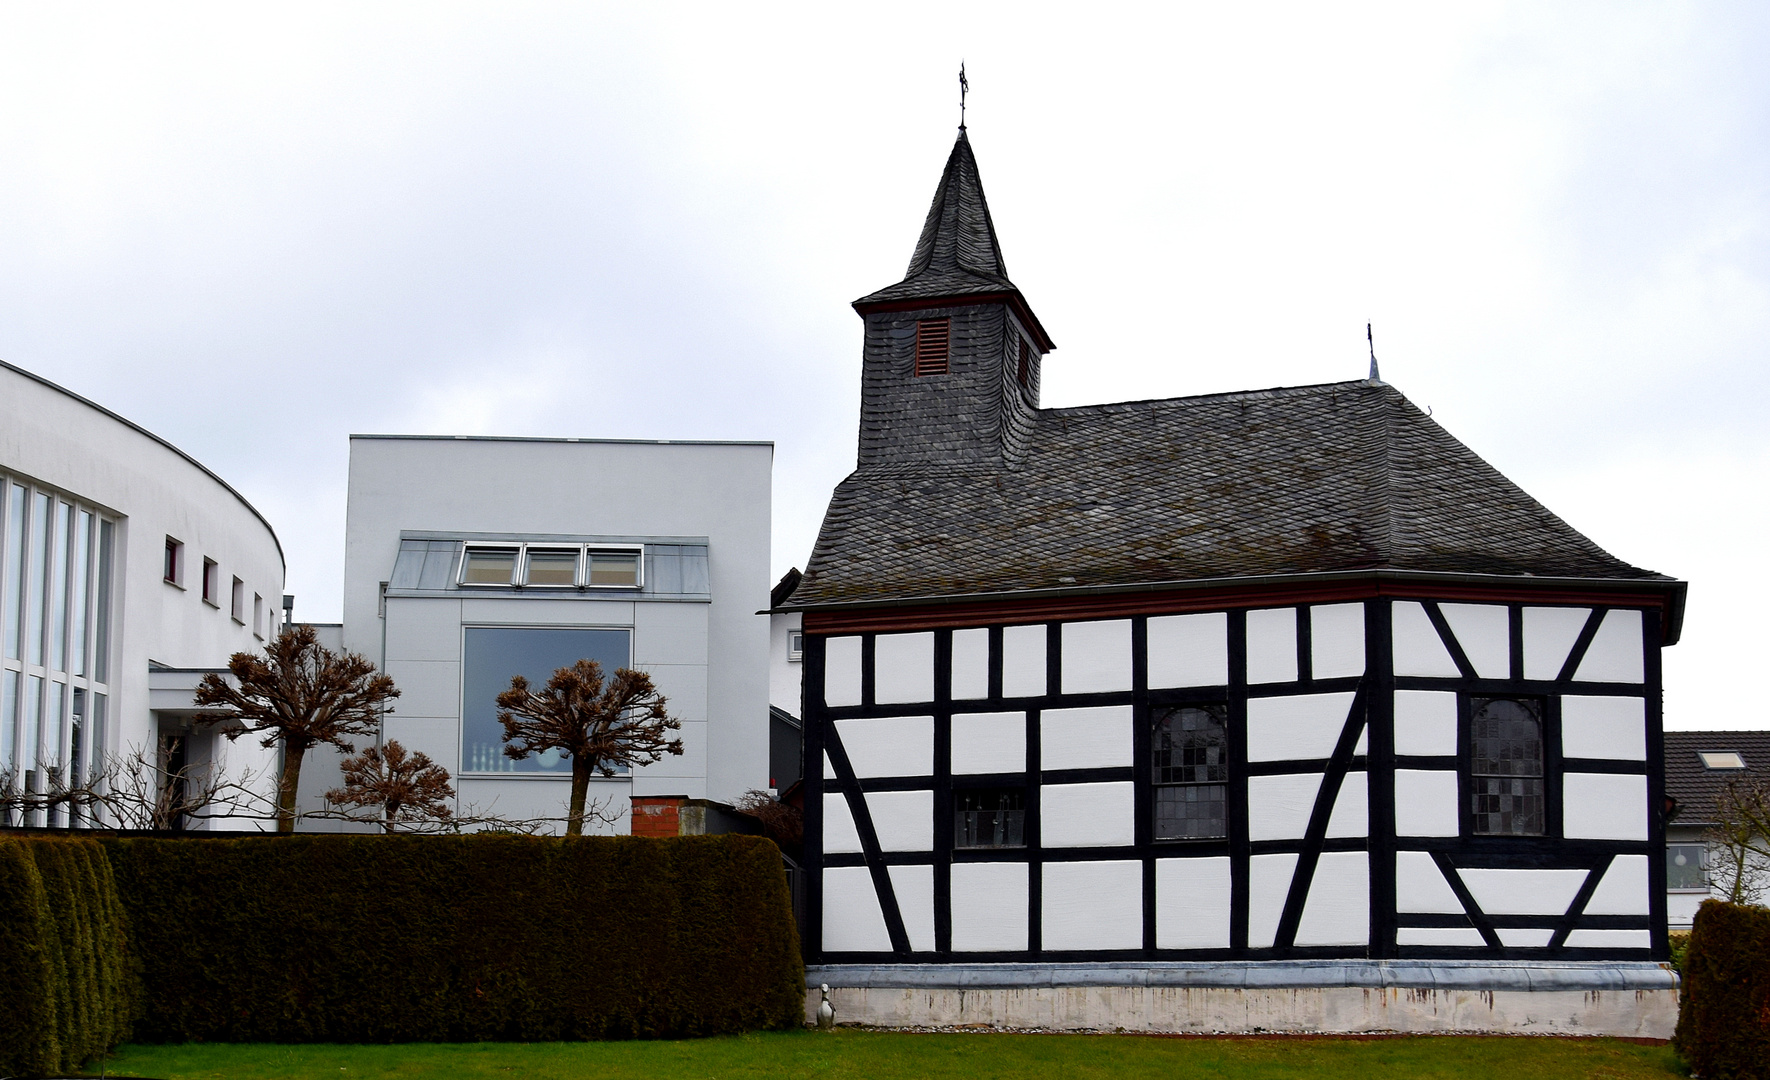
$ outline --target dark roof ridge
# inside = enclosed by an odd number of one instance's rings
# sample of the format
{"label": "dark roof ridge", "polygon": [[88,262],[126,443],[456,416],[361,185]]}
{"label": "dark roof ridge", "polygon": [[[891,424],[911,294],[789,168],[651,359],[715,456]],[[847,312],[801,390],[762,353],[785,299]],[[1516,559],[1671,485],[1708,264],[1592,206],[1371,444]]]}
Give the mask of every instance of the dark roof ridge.
{"label": "dark roof ridge", "polygon": [[1358,390],[1388,385],[1362,379],[1334,382],[1274,387],[1256,390],[1232,391],[1158,398],[1137,399],[1073,406],[1042,408],[1036,412],[1039,417],[1070,417],[1093,411],[1157,405],[1245,400],[1268,400],[1327,390]]}

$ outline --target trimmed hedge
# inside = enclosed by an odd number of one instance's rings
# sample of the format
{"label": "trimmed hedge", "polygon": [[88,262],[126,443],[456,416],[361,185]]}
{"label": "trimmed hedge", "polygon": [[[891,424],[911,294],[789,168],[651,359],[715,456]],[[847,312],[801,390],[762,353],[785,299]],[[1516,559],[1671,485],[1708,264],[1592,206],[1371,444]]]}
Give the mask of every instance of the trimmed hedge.
{"label": "trimmed hedge", "polygon": [[128,1038],[140,990],[131,966],[128,930],[111,868],[99,843],[86,839],[0,837],[0,1075],[75,1071],[87,1060]]}
{"label": "trimmed hedge", "polygon": [[1680,1010],[1673,1045],[1694,1074],[1709,1080],[1740,1080],[1770,1076],[1770,910],[1707,900],[1700,905],[1683,959]]}
{"label": "trimmed hedge", "polygon": [[779,850],[766,839],[745,836],[544,838],[501,835],[438,837],[332,835],[218,840],[112,839],[105,842],[132,923],[147,997],[135,1037],[148,1041],[302,1042],[540,1040],[698,1036],[797,1026],[802,1019],[803,971]]}

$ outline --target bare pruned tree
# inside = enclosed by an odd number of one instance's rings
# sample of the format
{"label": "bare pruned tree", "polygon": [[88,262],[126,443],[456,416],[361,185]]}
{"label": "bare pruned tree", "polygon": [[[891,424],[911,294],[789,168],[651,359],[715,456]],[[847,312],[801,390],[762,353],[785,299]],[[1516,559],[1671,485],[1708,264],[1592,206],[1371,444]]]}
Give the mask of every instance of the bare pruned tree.
{"label": "bare pruned tree", "polygon": [[541,691],[532,690],[524,676],[513,676],[510,688],[497,695],[498,719],[503,728],[504,754],[515,761],[553,749],[571,756],[572,784],[566,823],[566,835],[582,835],[588,783],[593,771],[612,778],[618,766],[632,767],[654,763],[665,755],[681,755],[682,739],[669,736],[681,723],[667,714],[665,698],[657,692],[648,674],[625,668],[617,669],[606,687],[599,662],[583,659],[557,670]]}
{"label": "bare pruned tree", "polygon": [[1706,832],[1710,856],[1709,874],[1711,885],[1718,887],[1732,903],[1759,904],[1770,894],[1770,782],[1757,778],[1742,777],[1727,782],[1716,799],[1714,823]]}
{"label": "bare pruned tree", "polygon": [[6,819],[27,822],[40,813],[49,822],[65,810],[69,824],[160,831],[176,830],[188,823],[220,818],[269,816],[273,806],[257,786],[262,777],[249,769],[233,777],[216,763],[177,763],[180,737],[170,737],[157,747],[132,746],[120,756],[110,758],[76,785],[62,782],[59,771],[40,766],[38,772],[51,778],[45,791],[32,791],[19,784],[15,771],[0,772],[0,808]]}
{"label": "bare pruned tree", "polygon": [[453,812],[447,802],[456,796],[447,771],[421,752],[409,754],[399,741],[390,741],[381,747],[371,746],[342,763],[344,786],[327,792],[324,799],[330,805],[358,810],[372,810],[385,832],[408,831],[405,826],[420,826],[428,822],[446,822]]}
{"label": "bare pruned tree", "polygon": [[392,680],[358,653],[335,654],[318,643],[313,627],[300,624],[287,628],[267,645],[263,655],[242,652],[231,655],[227,668],[233,682],[215,673],[205,674],[194,696],[208,723],[238,722],[222,731],[230,741],[249,733],[263,733],[262,747],[283,746],[283,763],[275,806],[278,832],[293,832],[299,779],[306,751],[323,743],[354,754],[353,738],[374,735],[390,701],[400,695]]}

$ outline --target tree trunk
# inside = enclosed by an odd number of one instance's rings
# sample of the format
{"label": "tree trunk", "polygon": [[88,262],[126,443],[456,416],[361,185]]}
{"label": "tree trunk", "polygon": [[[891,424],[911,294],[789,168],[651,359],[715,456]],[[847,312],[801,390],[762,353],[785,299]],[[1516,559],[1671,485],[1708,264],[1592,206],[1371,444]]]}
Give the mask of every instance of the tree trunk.
{"label": "tree trunk", "polygon": [[306,746],[285,742],[284,753],[284,763],[277,798],[277,830],[280,835],[294,833],[296,803],[300,773]]}
{"label": "tree trunk", "polygon": [[588,784],[595,762],[574,754],[572,758],[572,784],[566,833],[569,836],[581,836],[583,832],[583,823]]}

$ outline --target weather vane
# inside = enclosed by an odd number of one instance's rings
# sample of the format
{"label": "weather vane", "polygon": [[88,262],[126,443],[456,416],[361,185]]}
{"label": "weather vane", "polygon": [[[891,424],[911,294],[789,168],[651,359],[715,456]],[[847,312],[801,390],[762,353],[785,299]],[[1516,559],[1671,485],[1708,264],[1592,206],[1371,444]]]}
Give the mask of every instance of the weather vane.
{"label": "weather vane", "polygon": [[965,130],[965,112],[966,106],[965,101],[968,90],[968,81],[966,75],[964,62],[962,61],[959,76],[959,83],[961,91],[961,119],[960,130]]}

